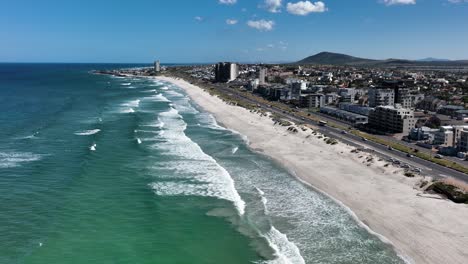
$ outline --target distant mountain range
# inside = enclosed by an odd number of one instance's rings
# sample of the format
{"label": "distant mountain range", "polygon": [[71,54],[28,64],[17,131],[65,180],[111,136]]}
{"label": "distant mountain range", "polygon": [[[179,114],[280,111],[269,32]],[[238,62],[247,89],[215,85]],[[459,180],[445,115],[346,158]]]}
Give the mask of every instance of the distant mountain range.
{"label": "distant mountain range", "polygon": [[329,52],[322,52],[315,55],[306,58],[295,63],[296,64],[326,65],[359,66],[389,67],[398,66],[464,66],[468,67],[468,60],[454,60],[454,61],[442,59],[428,58],[420,60],[391,59],[381,60],[377,60],[355,57],[349,55]]}
{"label": "distant mountain range", "polygon": [[452,61],[448,59],[444,59],[436,58],[429,57],[427,58],[426,58],[418,60],[416,61],[425,62],[447,62]]}

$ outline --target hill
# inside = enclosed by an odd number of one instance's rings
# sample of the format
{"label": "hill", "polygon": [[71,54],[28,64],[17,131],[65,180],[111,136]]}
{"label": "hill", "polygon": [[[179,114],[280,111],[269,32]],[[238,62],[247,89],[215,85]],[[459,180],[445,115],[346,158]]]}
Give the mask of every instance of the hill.
{"label": "hill", "polygon": [[361,58],[355,57],[349,55],[329,52],[322,52],[315,55],[306,58],[296,63],[302,64],[335,65],[351,65],[366,64],[376,62],[375,60]]}
{"label": "hill", "polygon": [[423,61],[419,60],[391,59],[383,60],[378,60],[362,58],[352,56],[344,54],[328,52],[322,52],[315,55],[306,58],[295,63],[295,64],[310,65],[325,65],[348,66],[385,67],[395,67],[399,66],[406,67],[412,67],[416,66],[421,67],[468,67],[468,60],[461,60],[453,61],[439,60],[435,59],[433,60],[427,59]]}

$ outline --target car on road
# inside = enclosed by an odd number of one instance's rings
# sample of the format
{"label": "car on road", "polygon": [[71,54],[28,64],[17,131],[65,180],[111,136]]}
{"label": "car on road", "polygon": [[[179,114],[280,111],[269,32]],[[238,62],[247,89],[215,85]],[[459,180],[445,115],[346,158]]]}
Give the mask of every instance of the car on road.
{"label": "car on road", "polygon": [[413,158],[414,156],[408,153],[406,156],[409,158]]}
{"label": "car on road", "polygon": [[438,154],[434,156],[436,157],[435,158],[439,159],[443,159],[443,156],[439,154]]}
{"label": "car on road", "polygon": [[367,141],[369,140],[363,137],[361,137],[362,141]]}
{"label": "car on road", "polygon": [[392,150],[394,149],[390,146],[388,146],[387,148],[388,150]]}
{"label": "car on road", "polygon": [[341,134],[348,134],[348,132],[344,130],[343,131],[342,129]]}

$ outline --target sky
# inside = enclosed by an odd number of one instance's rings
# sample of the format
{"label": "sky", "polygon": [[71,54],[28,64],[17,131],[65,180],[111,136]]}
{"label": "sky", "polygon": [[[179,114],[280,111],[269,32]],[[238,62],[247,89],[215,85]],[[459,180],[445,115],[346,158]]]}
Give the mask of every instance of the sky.
{"label": "sky", "polygon": [[287,0],[134,0],[130,1],[110,0],[0,0],[0,62],[79,62],[144,63],[159,59],[164,63],[201,63],[221,61],[256,62],[284,62],[295,61],[323,51],[337,52],[365,58],[382,59],[392,58],[419,59],[430,57],[449,59],[468,59],[468,0],[327,0],[315,1]]}

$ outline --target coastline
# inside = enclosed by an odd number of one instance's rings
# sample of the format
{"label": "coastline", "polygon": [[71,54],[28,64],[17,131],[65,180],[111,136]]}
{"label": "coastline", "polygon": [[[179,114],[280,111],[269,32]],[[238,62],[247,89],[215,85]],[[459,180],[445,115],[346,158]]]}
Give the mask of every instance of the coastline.
{"label": "coastline", "polygon": [[184,89],[194,102],[211,114],[228,129],[234,130],[247,137],[250,148],[271,158],[287,169],[303,183],[326,194],[343,206],[370,232],[378,236],[385,242],[390,242],[401,257],[412,263],[467,263],[468,253],[464,253],[468,240],[468,206],[458,205],[449,201],[427,196],[423,198],[423,192],[414,187],[422,181],[421,177],[405,178],[401,170],[391,167],[384,167],[385,162],[379,161],[366,162],[370,155],[350,153],[354,149],[344,144],[328,145],[309,130],[298,129],[298,133],[291,133],[284,127],[277,125],[268,117],[261,116],[246,109],[228,104],[200,88],[182,80],[165,77],[156,77],[160,80],[170,82]]}

